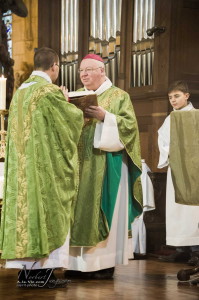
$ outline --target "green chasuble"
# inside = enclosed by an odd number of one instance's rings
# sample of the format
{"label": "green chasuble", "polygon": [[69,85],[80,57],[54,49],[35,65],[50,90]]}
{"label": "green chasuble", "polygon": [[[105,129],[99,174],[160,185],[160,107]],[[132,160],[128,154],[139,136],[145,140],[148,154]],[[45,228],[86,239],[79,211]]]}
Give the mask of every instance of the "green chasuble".
{"label": "green chasuble", "polygon": [[97,120],[92,118],[86,123],[80,138],[79,149],[80,171],[80,182],[78,196],[76,204],[74,222],[71,231],[71,246],[95,246],[97,243],[106,239],[109,233],[121,175],[122,157],[126,154],[128,158],[129,180],[129,225],[133,222],[134,218],[142,213],[142,192],[140,176],[141,174],[141,166],[140,147],[138,127],[131,100],[128,94],[119,88],[113,86],[97,97],[99,105],[111,113],[115,113],[119,132],[119,137],[125,148],[125,149],[119,152],[106,152],[93,147],[95,127]]}
{"label": "green chasuble", "polygon": [[27,257],[38,258],[46,256],[53,250],[63,245],[67,236],[73,214],[72,209],[76,200],[78,184],[78,162],[77,145],[82,130],[83,122],[82,112],[73,105],[67,102],[62,92],[56,85],[48,83],[44,78],[32,75],[25,83],[35,83],[26,88],[18,89],[12,100],[9,115],[8,131],[4,178],[4,192],[2,213],[1,217],[0,248],[2,254],[2,258],[6,259],[23,258]]}
{"label": "green chasuble", "polygon": [[180,204],[189,205],[199,205],[199,184],[198,184],[199,166],[199,110],[192,110],[190,111],[179,111],[171,113],[171,128],[170,133],[171,137],[170,146],[170,156],[169,160],[171,169],[172,179],[174,187],[175,193],[175,201]]}

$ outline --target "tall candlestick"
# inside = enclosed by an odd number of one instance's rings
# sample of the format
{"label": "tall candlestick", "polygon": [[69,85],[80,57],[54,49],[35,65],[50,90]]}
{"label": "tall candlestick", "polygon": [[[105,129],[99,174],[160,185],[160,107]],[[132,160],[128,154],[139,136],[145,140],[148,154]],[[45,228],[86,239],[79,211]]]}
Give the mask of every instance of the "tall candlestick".
{"label": "tall candlestick", "polygon": [[7,79],[2,75],[0,78],[0,110],[5,110],[6,108],[6,81]]}

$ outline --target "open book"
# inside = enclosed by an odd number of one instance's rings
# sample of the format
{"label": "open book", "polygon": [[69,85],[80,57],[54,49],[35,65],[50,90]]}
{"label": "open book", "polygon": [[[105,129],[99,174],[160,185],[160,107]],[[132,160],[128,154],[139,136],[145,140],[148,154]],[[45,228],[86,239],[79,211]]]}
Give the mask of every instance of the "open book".
{"label": "open book", "polygon": [[69,98],[69,102],[73,104],[78,108],[82,110],[84,113],[85,118],[86,116],[85,109],[89,107],[90,106],[98,106],[97,97],[97,96],[94,92],[90,91],[78,91],[76,92],[69,92],[68,94]]}

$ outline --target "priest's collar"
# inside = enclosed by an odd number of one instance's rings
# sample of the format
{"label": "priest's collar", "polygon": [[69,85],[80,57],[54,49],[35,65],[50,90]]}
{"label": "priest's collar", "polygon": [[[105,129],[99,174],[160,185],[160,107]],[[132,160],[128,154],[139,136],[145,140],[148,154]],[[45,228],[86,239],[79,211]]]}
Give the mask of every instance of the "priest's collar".
{"label": "priest's collar", "polygon": [[32,72],[31,75],[32,76],[39,76],[45,79],[50,83],[52,83],[52,81],[49,75],[46,73],[42,71],[38,71],[36,70]]}
{"label": "priest's collar", "polygon": [[[108,77],[106,77],[106,79],[98,89],[94,91],[95,93],[95,94],[99,95],[106,91],[108,89],[112,86],[112,83]],[[84,87],[87,92],[89,90],[85,87]]]}

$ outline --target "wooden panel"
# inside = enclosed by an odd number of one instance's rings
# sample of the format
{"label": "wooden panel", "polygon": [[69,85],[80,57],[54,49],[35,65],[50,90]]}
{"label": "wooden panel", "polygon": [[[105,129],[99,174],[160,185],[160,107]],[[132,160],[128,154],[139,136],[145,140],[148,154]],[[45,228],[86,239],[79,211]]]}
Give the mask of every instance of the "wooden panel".
{"label": "wooden panel", "polygon": [[141,156],[143,160],[144,158],[146,162],[149,167],[150,167],[150,160],[151,156],[150,158],[149,147],[149,139],[148,130],[148,126],[146,126],[145,131],[143,129],[145,128],[139,128],[140,130],[140,137],[141,147],[142,145],[141,150]]}
{"label": "wooden panel", "polygon": [[154,65],[153,78],[154,82],[153,85],[153,89],[154,93],[159,93],[159,95],[165,96],[168,86],[168,74],[170,66],[169,63],[170,54],[170,50],[171,44],[170,46],[171,26],[171,20],[169,16],[171,15],[173,0],[156,0],[155,15],[155,22],[156,26],[162,26],[166,28],[165,32],[159,35],[155,35],[155,44]]}
{"label": "wooden panel", "polygon": [[133,23],[133,2],[134,1],[130,0],[125,1],[124,10],[126,9],[125,20],[126,28],[124,24],[123,26],[125,31],[121,38],[125,38],[126,47],[125,60],[125,74],[124,78],[125,84],[124,89],[131,95],[132,99],[146,99],[152,95],[148,95],[152,93],[162,95],[165,93],[168,86],[168,76],[164,75],[168,75],[169,63],[170,32],[170,20],[169,16],[171,11],[171,0],[156,0],[155,15],[155,22],[157,26],[161,26],[166,27],[165,33],[159,35],[155,35],[155,48],[154,69],[153,74],[154,82],[152,86],[136,87],[131,87],[131,55]]}
{"label": "wooden panel", "polygon": [[[79,1],[79,29],[78,33],[79,37],[78,44],[78,54],[79,52],[78,59],[78,65],[80,65],[80,63],[83,57],[88,53],[89,48],[89,44],[90,26],[89,28],[90,22],[90,1],[80,0]],[[77,80],[77,89],[83,86],[80,79],[78,75]]]}
{"label": "wooden panel", "polygon": [[[126,85],[126,79],[127,63],[127,59],[126,55],[128,44],[129,37],[128,37],[131,33],[132,27],[128,25],[131,24],[132,16],[132,1],[126,0],[128,1],[122,1],[121,20],[121,34],[120,43],[121,41],[120,48],[121,52],[120,57],[120,67],[118,77],[118,87],[122,88],[120,89],[125,89]],[[130,58],[128,58],[128,63],[130,63]],[[127,20],[129,20],[129,23],[127,23]]]}
{"label": "wooden panel", "polygon": [[38,0],[38,47],[49,47],[53,49],[59,54],[60,54],[60,50],[61,30],[61,0],[53,0],[49,1],[43,0]]}
{"label": "wooden panel", "polygon": [[[38,0],[38,48],[43,47],[47,47],[51,48],[55,50],[60,57],[61,54],[61,0],[53,0],[46,2],[48,1],[42,0]],[[58,78],[55,83],[59,85],[60,85],[60,78]]]}
{"label": "wooden panel", "polygon": [[170,70],[170,81],[182,79],[187,81],[191,90],[195,93],[199,94],[199,63],[198,65],[199,57],[199,32],[198,28],[199,22],[199,2],[195,0],[189,0],[183,1],[177,0],[174,4],[172,16],[172,33],[171,38],[172,46],[171,59],[171,63],[173,67]]}
{"label": "wooden panel", "polygon": [[80,0],[79,1],[79,37],[78,46],[79,58],[78,56],[79,63],[80,63],[83,57],[87,54],[88,54],[89,47],[89,43],[90,27],[89,28],[90,22],[90,1]]}
{"label": "wooden panel", "polygon": [[154,194],[156,209],[145,213],[144,217],[144,221],[146,226],[147,238],[147,253],[155,252],[156,251],[160,250],[162,246],[166,245],[166,231],[165,218],[166,196],[166,173],[149,173],[151,179],[153,184],[154,190]]}

